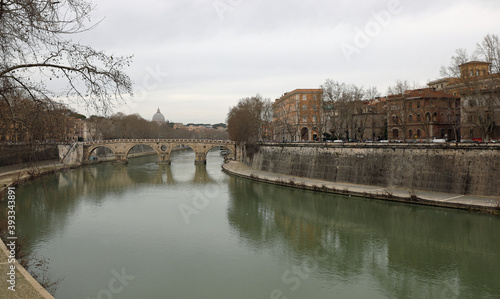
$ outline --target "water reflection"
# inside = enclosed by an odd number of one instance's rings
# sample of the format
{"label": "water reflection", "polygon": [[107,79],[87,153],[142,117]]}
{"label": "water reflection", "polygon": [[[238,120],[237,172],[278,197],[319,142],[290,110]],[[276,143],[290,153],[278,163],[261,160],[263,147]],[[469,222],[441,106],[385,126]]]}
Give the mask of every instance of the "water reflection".
{"label": "water reflection", "polygon": [[[250,246],[279,248],[295,258],[298,264],[318,261],[318,268],[315,274],[321,276],[324,281],[353,283],[368,279],[376,284],[383,297],[399,298],[414,297],[420,298],[467,297],[493,297],[500,293],[498,254],[500,235],[493,232],[500,224],[498,217],[483,216],[460,211],[415,206],[316,193],[261,184],[235,178],[231,178],[228,183],[231,194],[228,212],[229,223]],[[329,258],[320,260],[318,253],[324,251]]]}
{"label": "water reflection", "polygon": [[[190,168],[184,168],[176,171],[173,165],[159,165],[150,162],[150,157],[130,159],[129,165],[117,165],[109,163],[103,163],[56,173],[41,178],[23,185],[17,189],[17,213],[23,217],[18,217],[18,231],[21,236],[29,235],[26,245],[27,250],[31,251],[33,245],[62,231],[70,222],[75,212],[83,201],[87,203],[91,202],[94,206],[100,206],[106,202],[106,197],[110,194],[125,194],[132,189],[142,188],[146,186],[189,186],[193,184],[212,184],[217,181],[209,174],[205,165],[190,165]],[[3,208],[7,202],[1,202],[0,219],[6,219],[7,209]],[[43,230],[36,233],[31,232],[36,229]],[[181,177],[186,175],[190,178],[186,180]],[[180,175],[181,179],[176,179],[176,174]],[[26,228],[30,231],[22,231]]]}

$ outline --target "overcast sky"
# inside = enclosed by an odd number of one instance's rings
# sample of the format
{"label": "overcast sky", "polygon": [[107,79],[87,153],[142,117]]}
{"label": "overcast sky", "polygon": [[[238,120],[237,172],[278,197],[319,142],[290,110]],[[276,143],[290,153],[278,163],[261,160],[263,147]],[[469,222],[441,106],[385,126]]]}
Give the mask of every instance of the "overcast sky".
{"label": "overcast sky", "polygon": [[95,0],[94,21],[103,20],[94,30],[78,38],[80,42],[114,55],[134,55],[132,66],[126,70],[134,82],[135,97],[127,99],[125,104],[115,108],[113,112],[136,113],[150,120],[158,107],[169,121],[187,123],[191,122],[212,123],[224,122],[229,108],[237,103],[239,99],[257,94],[274,100],[286,92],[299,88],[318,88],[327,78],[364,87],[376,86],[384,96],[388,87],[398,80],[406,80],[424,85],[429,81],[438,78],[440,67],[448,64],[456,49],[465,48],[471,52],[487,33],[500,34],[500,0],[461,1],[457,0],[423,0],[419,1],[401,0],[308,0],[186,0],[180,1],[140,0]]}

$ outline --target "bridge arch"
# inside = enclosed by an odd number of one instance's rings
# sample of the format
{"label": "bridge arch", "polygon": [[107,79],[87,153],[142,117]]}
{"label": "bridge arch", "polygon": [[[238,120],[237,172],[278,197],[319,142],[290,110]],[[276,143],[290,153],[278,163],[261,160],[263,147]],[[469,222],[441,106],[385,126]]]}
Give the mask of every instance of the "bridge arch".
{"label": "bridge arch", "polygon": [[227,155],[226,156],[234,158],[235,150],[234,148],[231,148],[231,146],[216,144],[212,144],[206,147],[205,155],[206,155],[211,151],[216,148],[222,148],[228,151]]}
{"label": "bridge arch", "polygon": [[175,144],[170,146],[168,150],[168,152],[170,155],[172,151],[177,148],[188,148],[194,152],[195,152],[195,148],[191,145],[186,143],[178,143],[180,144]]}
{"label": "bridge arch", "polygon": [[84,156],[84,161],[91,161],[93,156],[94,151],[95,151],[100,148],[104,148],[107,149],[112,152],[115,157],[116,157],[116,155],[115,150],[111,147],[106,145],[98,144],[99,145],[92,146],[90,147]]}
{"label": "bridge arch", "polygon": [[157,148],[156,148],[150,144],[146,143],[140,143],[136,144],[132,144],[125,150],[126,154],[125,158],[126,157],[128,159],[130,154],[135,154],[130,152],[137,147],[141,146],[146,147],[148,147],[153,150],[151,151],[153,152],[159,157],[160,157],[160,153],[159,153]]}

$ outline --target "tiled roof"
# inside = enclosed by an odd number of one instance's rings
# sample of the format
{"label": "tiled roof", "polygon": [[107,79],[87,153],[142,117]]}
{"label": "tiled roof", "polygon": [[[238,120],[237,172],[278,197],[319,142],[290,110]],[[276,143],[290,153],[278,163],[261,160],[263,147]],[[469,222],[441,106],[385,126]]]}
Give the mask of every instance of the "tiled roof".
{"label": "tiled roof", "polygon": [[[423,89],[409,90],[405,92],[405,98],[456,98],[460,98],[457,96],[452,95],[440,90],[438,91],[431,88],[425,88]],[[397,94],[399,95],[391,95],[387,98],[391,99],[394,99],[401,98],[401,94]]]}

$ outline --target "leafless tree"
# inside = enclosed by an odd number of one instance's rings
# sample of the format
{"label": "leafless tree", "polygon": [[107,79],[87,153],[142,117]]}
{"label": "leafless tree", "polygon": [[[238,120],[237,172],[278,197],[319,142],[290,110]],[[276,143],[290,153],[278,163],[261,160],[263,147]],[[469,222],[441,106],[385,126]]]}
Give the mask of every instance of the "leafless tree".
{"label": "leafless tree", "polygon": [[228,131],[230,139],[239,143],[255,143],[260,140],[261,140],[262,136],[263,113],[264,101],[260,95],[257,95],[252,97],[240,99],[237,105],[233,107],[231,107],[227,117]]}
{"label": "leafless tree", "polygon": [[327,134],[328,130],[328,118],[324,111],[323,106],[323,100],[319,98],[317,102],[312,102],[312,106],[309,110],[308,120],[309,118],[312,122],[313,126],[313,131],[314,131],[318,134],[318,138],[323,139],[326,132]]}
{"label": "leafless tree", "polygon": [[326,117],[328,121],[329,130],[333,136],[340,139],[343,134],[344,128],[342,124],[342,118],[339,105],[340,102],[343,101],[344,97],[345,84],[329,79],[327,79],[321,87],[323,91],[323,109]]}
{"label": "leafless tree", "polygon": [[359,87],[353,84],[347,84],[327,79],[321,87],[323,90],[323,108],[325,115],[329,121],[329,130],[334,137],[339,138],[349,138],[355,136],[349,136],[349,131],[355,134],[354,132],[358,131],[359,126],[356,126],[356,119],[355,121],[357,111],[356,108],[357,103],[361,102],[365,96],[365,91],[363,87]]}
{"label": "leafless tree", "polygon": [[[8,106],[10,119],[19,124],[24,121],[10,109],[13,94],[23,91],[31,101],[35,102],[40,106],[57,97],[71,100],[87,108],[106,113],[117,100],[122,99],[122,95],[132,93],[132,82],[122,70],[130,64],[131,58],[108,55],[91,47],[72,42],[71,36],[92,29],[93,25],[88,24],[93,7],[89,0],[60,0],[56,1],[36,0],[0,0],[0,99]],[[68,85],[64,88],[57,88],[63,81]]]}
{"label": "leafless tree", "polygon": [[274,129],[274,121],[273,123],[274,116],[274,112],[273,105],[270,99],[268,98],[267,98],[262,100],[263,102],[262,106],[261,119],[261,126],[259,130],[260,130],[261,140],[265,141],[270,140],[271,140],[273,135]]}
{"label": "leafless tree", "polygon": [[[489,34],[484,37],[482,42],[476,45],[476,49],[471,55],[465,49],[458,49],[455,56],[452,56],[450,65],[446,67],[441,67],[441,75],[455,79],[453,80],[452,88],[461,95],[462,129],[468,128],[481,134],[481,138],[486,141],[490,140],[492,136],[500,137],[500,41],[498,35]],[[489,63],[489,73],[472,76],[468,74],[462,74],[460,66],[466,63],[475,60]]]}
{"label": "leafless tree", "polygon": [[478,57],[479,57],[485,61],[490,63],[490,73],[495,74],[500,74],[500,40],[498,35],[493,34],[489,34],[484,37],[482,42],[477,44],[475,53],[473,54]]}
{"label": "leafless tree", "polygon": [[284,102],[277,105],[279,105],[275,110],[274,121],[275,131],[280,131],[274,134],[281,137],[281,141],[294,141],[294,137],[298,135],[297,134],[299,129],[297,124],[299,123],[299,110],[298,103],[293,98],[291,102]]}
{"label": "leafless tree", "polygon": [[383,112],[377,110],[380,110],[380,104],[375,103],[375,100],[381,96],[376,87],[371,87],[367,89],[366,88],[365,97],[369,102],[367,114],[369,115],[369,120],[366,124],[366,127],[370,127],[371,135],[370,137],[373,142],[377,135],[377,131],[380,133],[384,124],[380,122],[379,114]]}

